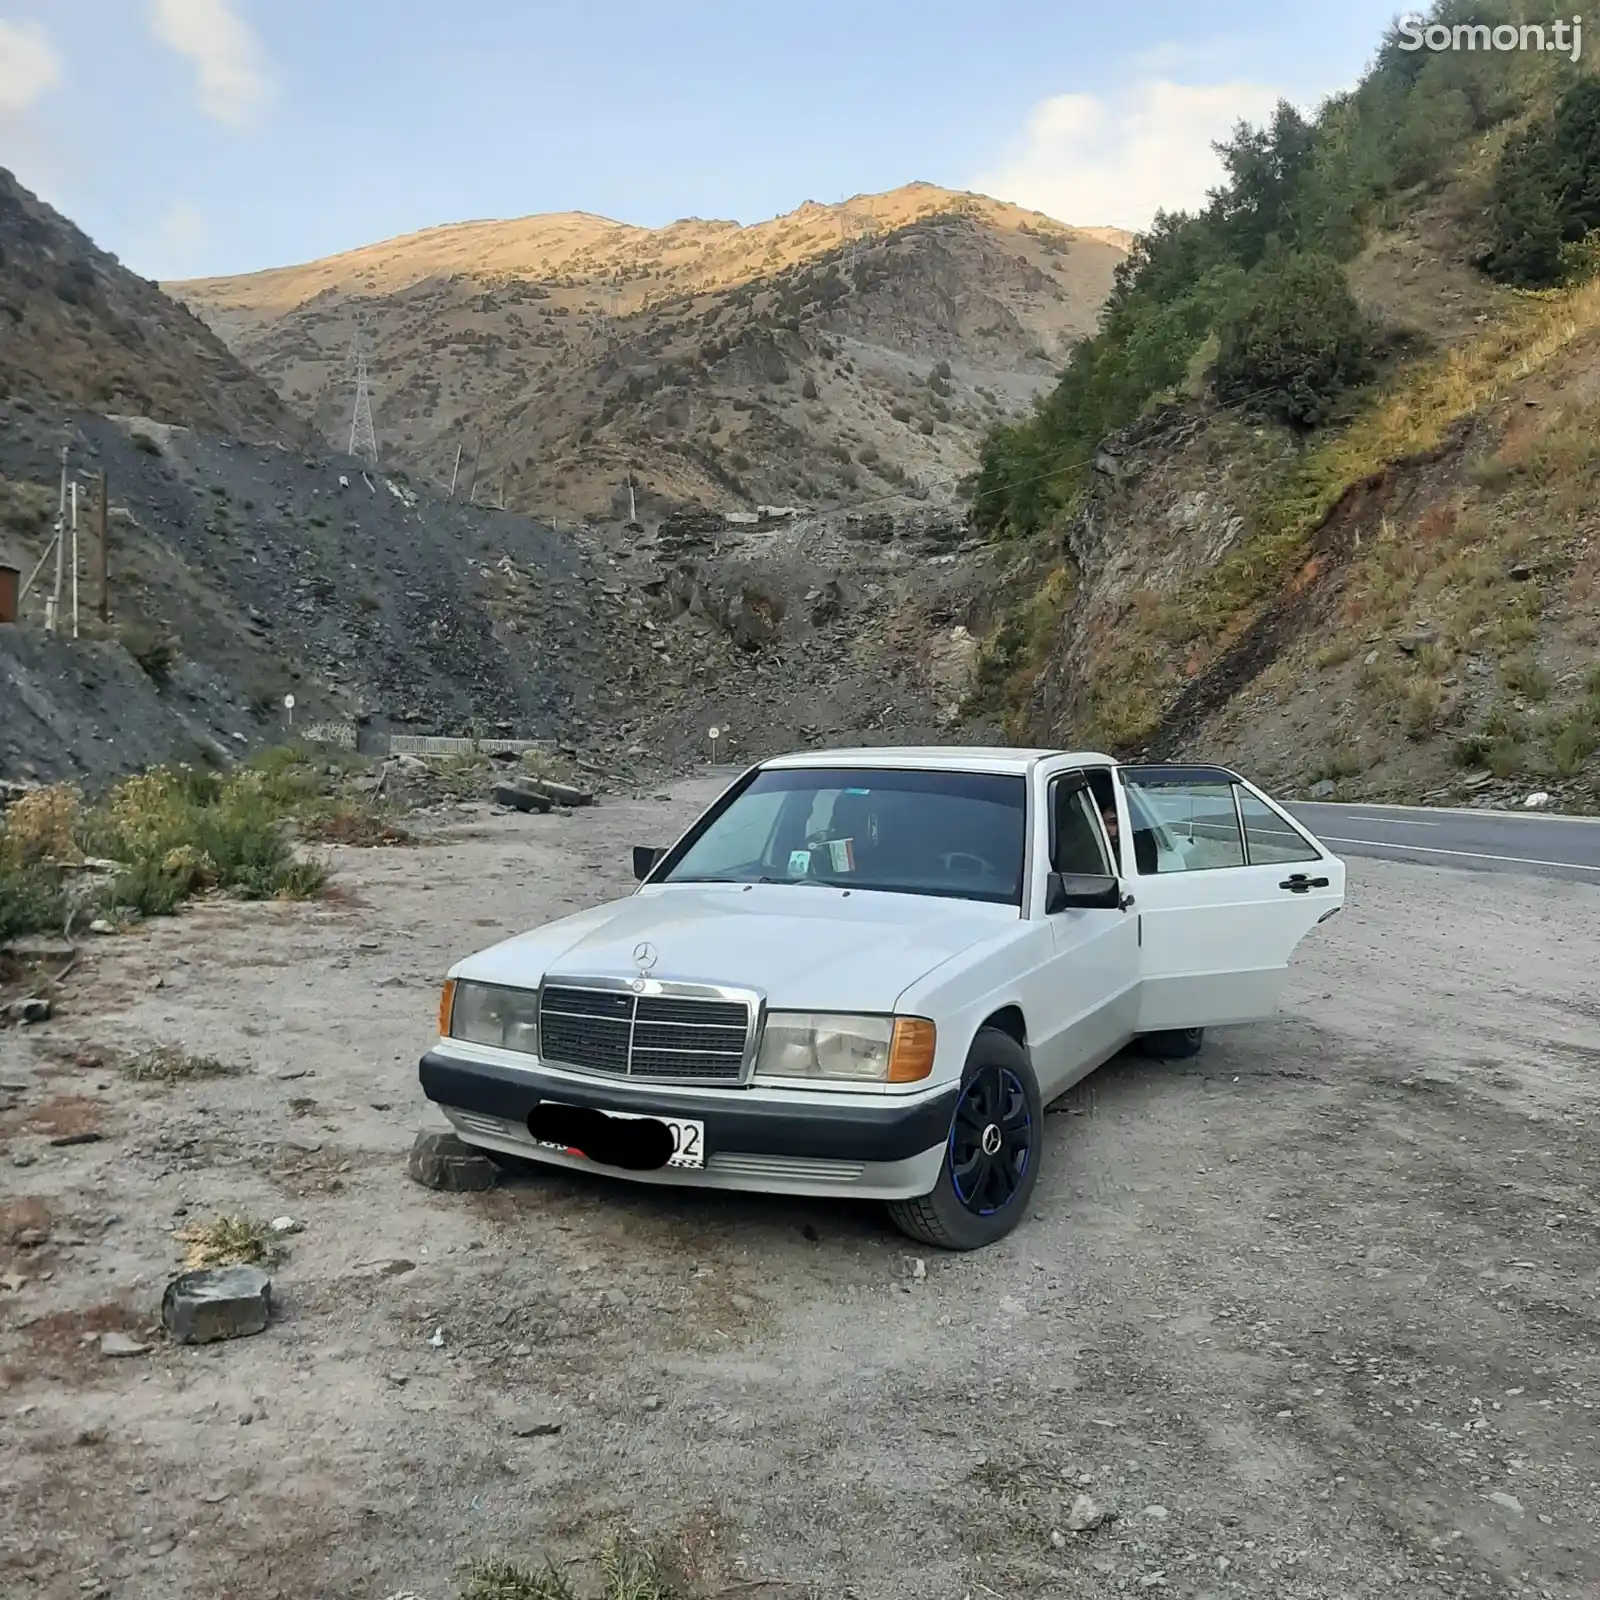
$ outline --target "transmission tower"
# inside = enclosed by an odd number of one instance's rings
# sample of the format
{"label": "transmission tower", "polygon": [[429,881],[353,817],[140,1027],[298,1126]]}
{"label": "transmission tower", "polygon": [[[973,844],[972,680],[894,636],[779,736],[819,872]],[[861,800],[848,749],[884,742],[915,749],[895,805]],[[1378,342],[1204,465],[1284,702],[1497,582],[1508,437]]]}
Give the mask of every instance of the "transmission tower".
{"label": "transmission tower", "polygon": [[866,249],[870,248],[876,233],[875,220],[870,213],[864,216],[841,213],[841,231],[844,249],[844,264],[846,272],[853,272]]}
{"label": "transmission tower", "polygon": [[367,358],[362,342],[362,324],[358,321],[353,337],[350,364],[355,379],[355,394],[348,454],[376,470],[379,464],[379,453],[371,405],[370,380]]}
{"label": "transmission tower", "polygon": [[616,322],[620,298],[620,288],[612,282],[599,286],[597,297],[599,308],[596,319],[598,330],[607,349],[614,350],[618,343]]}

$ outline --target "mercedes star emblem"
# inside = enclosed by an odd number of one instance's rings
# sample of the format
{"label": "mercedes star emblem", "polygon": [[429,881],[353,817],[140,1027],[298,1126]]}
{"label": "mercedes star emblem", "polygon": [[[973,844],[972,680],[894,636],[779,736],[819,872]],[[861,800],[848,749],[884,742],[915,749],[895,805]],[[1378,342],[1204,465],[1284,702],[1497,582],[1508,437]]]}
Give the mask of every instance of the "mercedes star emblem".
{"label": "mercedes star emblem", "polygon": [[658,959],[658,954],[655,947],[650,942],[641,942],[633,949],[633,961],[642,972],[648,972],[655,966]]}

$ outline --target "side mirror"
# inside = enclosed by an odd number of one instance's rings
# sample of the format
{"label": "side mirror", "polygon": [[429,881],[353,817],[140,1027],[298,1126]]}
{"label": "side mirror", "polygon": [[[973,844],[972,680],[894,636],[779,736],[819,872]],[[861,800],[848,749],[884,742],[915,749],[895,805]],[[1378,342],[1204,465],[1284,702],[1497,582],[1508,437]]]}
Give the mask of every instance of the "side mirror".
{"label": "side mirror", "polygon": [[641,882],[645,880],[667,853],[665,849],[642,846],[634,846],[632,852],[633,873],[636,880]]}
{"label": "side mirror", "polygon": [[1118,879],[1113,876],[1070,874],[1051,872],[1047,879],[1045,909],[1047,915],[1054,915],[1069,909],[1123,909],[1121,887]]}

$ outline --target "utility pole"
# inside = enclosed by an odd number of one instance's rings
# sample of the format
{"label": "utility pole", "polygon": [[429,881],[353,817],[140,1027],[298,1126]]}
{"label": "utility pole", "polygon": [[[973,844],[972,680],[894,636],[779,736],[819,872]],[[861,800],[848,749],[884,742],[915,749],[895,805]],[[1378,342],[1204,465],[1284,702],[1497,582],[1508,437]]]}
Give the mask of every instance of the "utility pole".
{"label": "utility pole", "polygon": [[109,526],[108,477],[103,469],[98,476],[96,559],[97,566],[98,614],[101,624],[109,622],[109,585],[108,530]]}
{"label": "utility pole", "polygon": [[72,551],[71,593],[72,601],[72,631],[74,640],[80,636],[79,587],[79,556],[78,513],[79,485],[75,480],[71,486],[71,529]]}
{"label": "utility pole", "polygon": [[62,602],[65,571],[65,542],[68,494],[68,475],[69,447],[63,446],[61,452],[61,470],[58,515],[55,531],[55,577],[53,593],[47,607],[47,630],[53,633],[58,629]]}
{"label": "utility pole", "polygon": [[637,521],[636,510],[636,500],[634,483],[631,471],[628,478],[629,515],[628,520],[631,524]]}
{"label": "utility pole", "polygon": [[448,498],[453,501],[455,494],[463,450],[463,446],[459,442],[458,444]]}
{"label": "utility pole", "polygon": [[473,459],[472,472],[469,486],[468,503],[475,503],[475,492],[482,447],[483,435],[483,428],[480,429]]}

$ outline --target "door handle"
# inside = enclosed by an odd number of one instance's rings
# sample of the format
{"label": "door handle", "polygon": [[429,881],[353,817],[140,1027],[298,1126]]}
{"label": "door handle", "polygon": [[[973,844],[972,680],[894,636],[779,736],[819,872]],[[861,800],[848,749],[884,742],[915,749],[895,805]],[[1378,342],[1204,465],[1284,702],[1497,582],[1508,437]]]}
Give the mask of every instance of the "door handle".
{"label": "door handle", "polygon": [[1325,877],[1309,878],[1304,874],[1296,873],[1280,883],[1279,888],[1303,895],[1314,888],[1324,888],[1329,886],[1329,879]]}

